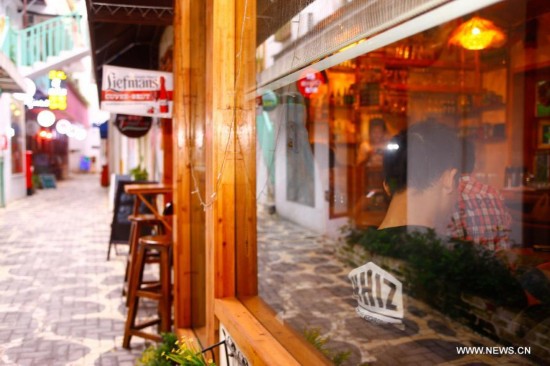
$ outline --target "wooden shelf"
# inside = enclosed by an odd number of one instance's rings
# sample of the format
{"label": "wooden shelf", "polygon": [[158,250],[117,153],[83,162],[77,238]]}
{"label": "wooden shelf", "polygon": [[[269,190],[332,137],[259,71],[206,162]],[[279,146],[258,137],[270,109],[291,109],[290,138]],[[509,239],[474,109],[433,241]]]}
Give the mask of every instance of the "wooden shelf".
{"label": "wooden shelf", "polygon": [[329,108],[341,110],[353,110],[353,104],[349,104],[351,105],[335,105],[329,106]]}
{"label": "wooden shelf", "polygon": [[472,94],[479,93],[479,89],[472,87],[463,87],[465,88],[447,86],[441,85],[417,85],[393,83],[382,83],[382,87],[387,90],[402,91],[406,92],[431,93],[461,94]]}
{"label": "wooden shelf", "polygon": [[466,64],[458,62],[453,62],[437,60],[419,59],[411,59],[389,58],[384,58],[379,61],[385,65],[385,68],[402,68],[409,67],[428,68],[426,67],[435,68],[445,69],[464,70],[475,70],[475,64]]}
{"label": "wooden shelf", "polygon": [[356,70],[353,68],[338,66],[334,66],[329,69],[330,72],[343,73],[355,73]]}
{"label": "wooden shelf", "polygon": [[506,105],[507,104],[501,103],[497,104],[495,104],[477,107],[476,110],[480,111],[478,112],[483,112],[496,111],[505,109]]}

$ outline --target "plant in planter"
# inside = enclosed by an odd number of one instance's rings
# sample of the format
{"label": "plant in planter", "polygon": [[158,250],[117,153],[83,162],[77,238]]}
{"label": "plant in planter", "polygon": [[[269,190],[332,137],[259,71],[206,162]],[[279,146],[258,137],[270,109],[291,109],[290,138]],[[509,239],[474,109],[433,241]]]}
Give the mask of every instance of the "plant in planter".
{"label": "plant in planter", "polygon": [[214,362],[206,359],[199,348],[194,343],[193,339],[183,337],[179,339],[174,333],[165,333],[161,335],[162,339],[161,343],[149,347],[143,352],[142,356],[138,361],[138,365],[143,366],[171,366],[175,365],[194,366],[216,366]]}
{"label": "plant in planter", "polygon": [[137,364],[143,366],[171,366],[174,364],[169,360],[167,360],[164,354],[172,351],[176,347],[177,337],[174,333],[165,333],[161,335],[163,341],[157,345],[153,345],[148,347],[143,353]]}
{"label": "plant in planter", "polygon": [[140,160],[140,164],[136,167],[130,170],[130,174],[135,181],[144,181],[148,179],[148,173],[145,167],[142,168],[141,162]]}
{"label": "plant in planter", "polygon": [[206,358],[198,346],[196,346],[192,338],[181,337],[180,339],[176,341],[176,347],[167,352],[163,354],[166,359],[172,361],[175,365],[194,366],[216,366],[212,359],[206,359]]}

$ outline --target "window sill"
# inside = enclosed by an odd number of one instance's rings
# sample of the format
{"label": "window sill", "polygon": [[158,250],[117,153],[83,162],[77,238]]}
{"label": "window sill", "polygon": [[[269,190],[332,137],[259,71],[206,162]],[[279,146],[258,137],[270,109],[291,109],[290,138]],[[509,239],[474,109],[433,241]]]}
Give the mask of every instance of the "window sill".
{"label": "window sill", "polygon": [[285,325],[276,318],[273,310],[258,297],[251,297],[246,299],[226,298],[215,300],[215,315],[228,331],[238,346],[247,357],[252,365],[271,365],[275,366],[288,365],[314,364],[320,366],[332,364],[324,357],[301,336]]}

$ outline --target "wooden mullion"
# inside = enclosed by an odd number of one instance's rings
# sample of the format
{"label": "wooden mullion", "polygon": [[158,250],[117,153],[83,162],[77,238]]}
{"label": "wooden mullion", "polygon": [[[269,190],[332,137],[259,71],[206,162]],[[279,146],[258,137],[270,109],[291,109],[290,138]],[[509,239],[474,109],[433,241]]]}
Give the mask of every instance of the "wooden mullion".
{"label": "wooden mullion", "polygon": [[194,20],[193,33],[190,45],[191,55],[191,79],[190,83],[192,102],[190,130],[193,143],[193,167],[195,178],[192,182],[194,191],[197,187],[201,192],[191,196],[191,257],[193,262],[191,267],[192,279],[192,296],[191,300],[192,326],[203,345],[207,345],[205,328],[206,324],[205,271],[206,266],[205,251],[205,212],[200,201],[201,196],[205,200],[205,161],[203,145],[203,139],[196,140],[205,134],[206,84],[206,68],[207,58],[206,54],[205,15],[205,0],[191,2],[191,16]]}
{"label": "wooden mullion", "polygon": [[236,148],[237,155],[236,166],[236,196],[235,211],[237,234],[236,238],[237,272],[236,280],[237,292],[238,296],[250,296],[257,295],[258,287],[257,273],[256,210],[256,135],[255,120],[256,108],[253,90],[255,89],[256,43],[256,1],[248,0],[236,0],[236,20],[235,24],[236,44],[236,110],[235,114],[237,139]]}
{"label": "wooden mullion", "polygon": [[190,305],[191,293],[190,262],[191,258],[190,243],[191,239],[190,222],[191,202],[190,198],[191,186],[190,164],[187,152],[188,145],[186,129],[190,120],[190,55],[191,29],[193,21],[191,14],[189,1],[174,1],[174,50],[173,54],[174,76],[174,101],[173,122],[174,206],[174,228],[173,232],[174,240],[173,260],[174,264],[174,308],[175,314],[174,329],[191,327],[191,312]]}
{"label": "wooden mullion", "polygon": [[206,212],[206,302],[207,340],[208,344],[216,344],[218,327],[214,312],[214,299],[231,296],[235,293],[234,287],[235,249],[234,245],[235,213],[234,208],[235,204],[234,109],[235,36],[234,32],[235,10],[234,1],[225,1],[207,0],[206,19],[207,66],[206,131],[206,197],[208,201],[215,199]]}

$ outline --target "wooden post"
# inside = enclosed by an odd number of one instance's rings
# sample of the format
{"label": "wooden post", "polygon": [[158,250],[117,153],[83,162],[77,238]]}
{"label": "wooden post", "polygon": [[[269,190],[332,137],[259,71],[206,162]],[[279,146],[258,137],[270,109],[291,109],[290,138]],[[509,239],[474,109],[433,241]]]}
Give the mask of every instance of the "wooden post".
{"label": "wooden post", "polygon": [[[203,265],[205,270],[205,330],[197,333],[204,345],[216,343],[218,335],[218,324],[215,314],[215,299],[236,296],[237,280],[240,295],[253,295],[257,294],[256,245],[255,157],[255,104],[253,89],[255,85],[255,19],[256,9],[254,0],[234,0],[230,1],[199,0],[195,1],[175,1],[174,32],[174,112],[173,120],[174,192],[175,219],[174,232],[175,239],[174,258],[175,284],[174,288],[175,328],[195,327],[197,312],[191,309],[200,305],[200,299],[192,299],[190,294],[201,294],[191,287],[203,284],[190,281],[194,269]],[[202,217],[196,213],[198,196],[194,193],[196,181],[191,174],[191,165],[195,170],[195,178],[201,178],[196,168],[205,162],[205,189],[200,192],[206,204],[204,228],[201,224]],[[191,161],[188,151],[196,151],[195,138],[204,134],[204,161],[197,156]],[[196,241],[202,228],[205,238],[205,257],[200,257],[202,241]],[[236,270],[237,254],[243,268]]]}
{"label": "wooden post", "polygon": [[173,121],[173,152],[174,219],[174,228],[173,232],[174,242],[173,254],[174,270],[174,329],[191,327],[190,296],[191,292],[190,267],[190,244],[191,240],[190,221],[190,202],[191,182],[188,157],[186,153],[187,145],[186,132],[190,119],[190,56],[189,48],[191,36],[190,32],[191,26],[190,1],[174,1],[174,58],[173,62],[174,72],[174,87],[173,98],[174,102]]}
{"label": "wooden post", "polygon": [[234,1],[225,1],[207,0],[206,34],[207,58],[206,86],[207,92],[206,107],[206,198],[213,204],[206,210],[206,298],[207,342],[212,345],[217,340],[218,326],[214,313],[214,299],[235,295],[235,209],[235,113],[235,5]]}
{"label": "wooden post", "polygon": [[188,127],[190,134],[190,142],[193,148],[192,160],[193,170],[192,189],[200,191],[191,195],[191,268],[191,301],[192,325],[197,336],[203,345],[207,346],[206,325],[206,293],[205,267],[206,259],[205,236],[205,211],[201,201],[205,199],[205,171],[206,165],[204,149],[206,98],[206,65],[207,61],[206,48],[206,1],[191,1],[190,13],[192,21],[193,36],[191,38],[189,47],[191,67],[190,73],[191,77],[190,82],[191,100],[190,107],[191,119]]}

